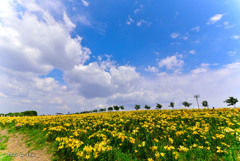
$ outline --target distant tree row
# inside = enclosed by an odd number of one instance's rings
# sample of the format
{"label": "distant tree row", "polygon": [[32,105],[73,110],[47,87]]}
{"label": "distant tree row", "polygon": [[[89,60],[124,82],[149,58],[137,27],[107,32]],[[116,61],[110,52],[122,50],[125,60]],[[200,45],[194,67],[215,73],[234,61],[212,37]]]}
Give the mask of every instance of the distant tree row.
{"label": "distant tree row", "polygon": [[[223,102],[228,104],[226,105],[228,106],[232,106],[236,107],[235,106],[238,101],[238,99],[233,97],[230,97]],[[189,107],[193,104],[186,101],[185,101],[181,103],[183,104],[181,105],[184,105],[185,107]],[[203,101],[202,102],[202,106],[205,107],[209,107],[208,103],[209,102],[205,100]],[[157,103],[156,105],[156,109],[161,109],[163,106],[161,104]],[[170,107],[174,108],[175,104],[174,102],[170,102],[169,108]],[[139,105],[135,105],[135,109],[138,110],[142,107]],[[147,105],[145,105],[144,108],[148,110],[149,109],[151,109],[151,107]]]}
{"label": "distant tree row", "polygon": [[124,106],[115,106],[117,105],[111,107],[105,108],[100,108],[99,110],[97,109],[89,111],[76,112],[75,114],[79,114],[92,113],[99,112],[103,112],[107,111],[107,110],[111,112],[111,111],[115,110],[118,111],[119,109],[124,110]]}
{"label": "distant tree row", "polygon": [[11,113],[11,112],[6,114],[0,113],[0,116],[12,116],[10,117],[15,116],[37,116],[37,112],[35,111],[25,111],[23,112],[19,112]]}

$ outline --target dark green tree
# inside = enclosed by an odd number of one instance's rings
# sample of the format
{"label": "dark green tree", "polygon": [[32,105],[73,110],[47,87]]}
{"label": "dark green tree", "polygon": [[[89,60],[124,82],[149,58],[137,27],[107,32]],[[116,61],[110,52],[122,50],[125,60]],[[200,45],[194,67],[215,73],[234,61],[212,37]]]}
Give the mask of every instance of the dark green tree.
{"label": "dark green tree", "polygon": [[108,110],[108,111],[112,111],[113,109],[113,107],[109,107]]}
{"label": "dark green tree", "polygon": [[135,105],[135,109],[138,110],[141,108],[140,105]]}
{"label": "dark green tree", "polygon": [[235,108],[235,105],[238,101],[238,99],[233,97],[229,97],[228,99],[223,102],[228,104],[226,105],[229,106],[234,106]]}
{"label": "dark green tree", "polygon": [[124,106],[120,106],[120,109],[123,110],[124,110]]}
{"label": "dark green tree", "polygon": [[170,107],[174,108],[175,103],[174,102],[170,102],[169,108]]}
{"label": "dark green tree", "polygon": [[151,107],[147,105],[145,105],[144,108],[148,110],[149,109],[151,109]]}
{"label": "dark green tree", "polygon": [[113,106],[114,110],[118,111],[119,109],[119,107],[117,106]]}
{"label": "dark green tree", "polygon": [[182,103],[185,107],[189,107],[193,104],[185,101]]}
{"label": "dark green tree", "polygon": [[156,108],[157,109],[161,109],[162,107],[162,105],[157,103]]}
{"label": "dark green tree", "polygon": [[205,100],[203,101],[202,102],[202,106],[204,107],[208,107],[209,106],[207,101]]}

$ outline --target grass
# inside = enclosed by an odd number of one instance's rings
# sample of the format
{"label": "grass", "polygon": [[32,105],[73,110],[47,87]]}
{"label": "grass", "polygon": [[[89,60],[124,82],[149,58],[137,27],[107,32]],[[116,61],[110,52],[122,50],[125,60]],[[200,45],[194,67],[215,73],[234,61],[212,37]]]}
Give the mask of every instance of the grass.
{"label": "grass", "polygon": [[[4,135],[0,135],[0,150],[5,150],[7,146],[6,143],[8,142],[9,136]],[[12,157],[11,157],[6,154],[1,154],[0,152],[0,160],[3,161],[11,161],[12,159]]]}
{"label": "grass", "polygon": [[[30,152],[34,150],[42,150],[45,148],[47,148],[47,153],[50,154],[55,154],[56,152],[56,146],[57,146],[55,142],[51,142],[47,141],[47,137],[46,136],[42,131],[43,130],[37,129],[32,129],[26,128],[24,129],[20,128],[20,129],[13,127],[8,127],[8,131],[9,133],[14,135],[18,133],[27,136],[23,138],[26,145],[32,149],[28,152]],[[55,155],[53,155],[52,160],[55,161],[59,160],[59,157]]]}

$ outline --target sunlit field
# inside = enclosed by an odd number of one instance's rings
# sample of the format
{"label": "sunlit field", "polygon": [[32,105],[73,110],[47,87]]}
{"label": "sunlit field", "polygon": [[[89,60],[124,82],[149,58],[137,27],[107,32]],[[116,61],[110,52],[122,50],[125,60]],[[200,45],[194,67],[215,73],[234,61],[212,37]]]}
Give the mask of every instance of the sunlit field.
{"label": "sunlit field", "polygon": [[123,112],[109,112],[71,115],[51,116],[19,117],[0,117],[0,125],[3,127],[18,130],[16,131],[31,130],[40,131],[42,137],[46,137],[46,141],[54,144],[55,150],[55,154],[62,160],[130,160],[158,160],[156,161],[165,160],[239,160],[240,140],[240,108],[229,109],[228,107],[223,109],[179,110],[146,110]]}

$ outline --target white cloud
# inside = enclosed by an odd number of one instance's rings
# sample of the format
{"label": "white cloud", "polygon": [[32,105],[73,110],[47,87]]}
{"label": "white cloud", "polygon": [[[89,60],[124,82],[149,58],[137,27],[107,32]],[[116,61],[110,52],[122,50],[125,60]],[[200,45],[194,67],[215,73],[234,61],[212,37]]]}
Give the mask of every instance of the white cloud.
{"label": "white cloud", "polygon": [[229,51],[228,54],[229,56],[233,56],[237,54],[237,51]]}
{"label": "white cloud", "polygon": [[197,27],[192,28],[192,32],[193,31],[199,32],[200,30],[200,26],[195,26]]}
{"label": "white cloud", "polygon": [[[71,38],[71,33],[70,33],[75,26],[65,12],[63,15],[64,22],[57,22],[48,12],[41,8],[35,3],[28,3],[25,5],[24,3],[22,7],[26,8],[25,12],[21,14],[21,18],[18,17],[18,12],[14,10],[14,6],[8,6],[11,13],[10,15],[1,14],[0,29],[0,66],[10,69],[19,71],[32,72],[42,74],[46,74],[50,71],[55,67],[59,69],[64,70],[71,69],[75,65],[80,63],[84,63],[89,57],[90,52],[89,49],[85,48],[80,45],[81,41],[81,37]],[[36,11],[39,15],[34,15]]]}
{"label": "white cloud", "polygon": [[213,24],[222,19],[222,18],[224,14],[217,14],[211,17],[210,18],[208,22],[207,23],[208,25]]}
{"label": "white cloud", "polygon": [[146,24],[148,26],[152,25],[150,24],[152,23],[145,20],[142,19],[140,20],[136,23],[138,27],[139,25],[139,28],[142,24]]}
{"label": "white cloud", "polygon": [[163,67],[165,66],[168,70],[172,70],[177,68],[181,68],[184,64],[184,61],[181,59],[182,57],[181,53],[180,55],[169,56],[164,59],[160,60],[158,64],[160,66],[158,67]]}
{"label": "white cloud", "polygon": [[209,64],[203,63],[203,65],[202,63],[200,67],[193,70],[192,71],[193,74],[197,74],[207,72]]}
{"label": "white cloud", "polygon": [[134,21],[130,16],[131,15],[128,15],[128,19],[126,23],[127,24],[129,25],[135,22]]}
{"label": "white cloud", "polygon": [[152,66],[148,66],[148,67],[143,69],[148,72],[153,72],[154,73],[158,72],[158,69],[157,68]]}
{"label": "white cloud", "polygon": [[234,35],[230,38],[233,39],[238,40],[240,37],[239,35]]}
{"label": "white cloud", "polygon": [[106,97],[111,95],[115,92],[120,92],[118,93],[129,91],[133,88],[134,88],[133,82],[137,82],[140,78],[139,74],[136,72],[134,67],[124,66],[114,67],[116,66],[111,66],[107,69],[102,67],[101,63],[100,65],[95,62],[94,62],[87,65],[83,65],[75,66],[74,70],[68,71],[66,72],[65,79],[66,81],[72,89],[78,89],[78,92],[82,95],[87,98],[102,97]]}
{"label": "white cloud", "polygon": [[194,50],[190,50],[189,53],[191,54],[195,54],[197,52]]}
{"label": "white cloud", "polygon": [[89,5],[89,2],[85,1],[87,0],[82,0],[83,5],[86,7],[90,6]]}
{"label": "white cloud", "polygon": [[6,97],[9,97],[5,94],[1,92],[0,93],[0,97],[8,98]]}
{"label": "white cloud", "polygon": [[173,39],[175,39],[181,35],[178,33],[173,33],[169,35],[171,36],[170,37]]}
{"label": "white cloud", "polygon": [[230,25],[228,21],[226,21],[222,24],[225,26],[225,29],[233,28],[235,25]]}

